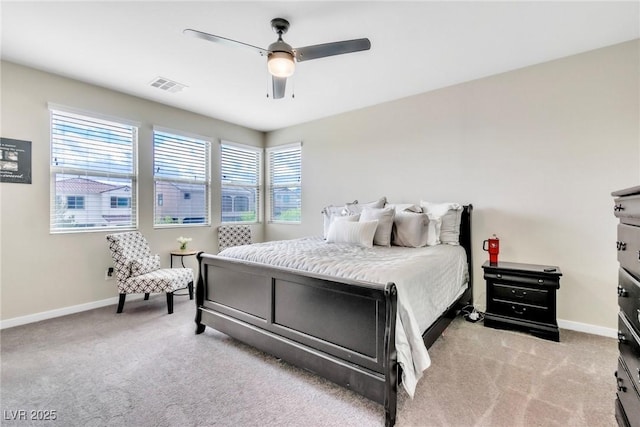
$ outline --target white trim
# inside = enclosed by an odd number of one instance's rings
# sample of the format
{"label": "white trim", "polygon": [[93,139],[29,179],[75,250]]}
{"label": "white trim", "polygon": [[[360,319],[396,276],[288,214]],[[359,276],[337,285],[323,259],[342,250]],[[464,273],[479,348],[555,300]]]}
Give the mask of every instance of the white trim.
{"label": "white trim", "polygon": [[566,320],[558,319],[558,325],[561,329],[565,329],[580,332],[596,335],[612,338],[617,338],[617,329],[609,328],[601,326],[594,325],[571,321]]}
{"label": "white trim", "polygon": [[[0,321],[0,330],[13,327],[41,321],[63,316],[94,309],[117,304],[119,297],[115,297],[107,299],[62,308],[13,318]],[[143,298],[142,294],[138,295],[128,295],[127,301],[129,301]]]}
{"label": "white trim", "polygon": [[49,111],[58,111],[70,114],[85,116],[100,120],[114,122],[132,127],[139,128],[143,125],[141,122],[129,119],[97,112],[80,108],[70,107],[52,102],[48,102],[47,104]]}
{"label": "white trim", "polygon": [[291,143],[280,145],[272,146],[265,148],[265,152],[269,153],[273,151],[285,151],[285,150],[301,148],[302,146],[302,141]]}
{"label": "white trim", "polygon": [[189,139],[193,139],[207,142],[211,145],[214,141],[214,137],[206,136],[181,130],[177,130],[173,128],[169,128],[157,125],[152,125],[152,132],[159,132],[167,134],[174,135]]}

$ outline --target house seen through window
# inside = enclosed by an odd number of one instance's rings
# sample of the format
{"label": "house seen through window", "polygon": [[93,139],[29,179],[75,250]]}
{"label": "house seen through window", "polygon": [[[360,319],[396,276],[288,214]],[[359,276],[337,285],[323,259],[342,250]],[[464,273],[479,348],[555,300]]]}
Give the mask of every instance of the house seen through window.
{"label": "house seen through window", "polygon": [[51,136],[51,160],[50,164],[51,184],[50,231],[57,233],[61,232],[122,229],[134,229],[137,225],[136,195],[137,167],[136,157],[137,141],[137,127],[129,124],[51,108],[50,112]]}
{"label": "house seen through window", "polygon": [[222,222],[259,222],[260,194],[262,188],[261,172],[262,156],[262,150],[257,148],[239,144],[221,142],[221,198]]}
{"label": "house seen through window", "polygon": [[153,133],[154,185],[156,202],[154,206],[154,226],[160,227],[167,226],[173,227],[177,226],[210,225],[210,142],[203,138],[183,135],[178,132],[161,130],[156,128]]}

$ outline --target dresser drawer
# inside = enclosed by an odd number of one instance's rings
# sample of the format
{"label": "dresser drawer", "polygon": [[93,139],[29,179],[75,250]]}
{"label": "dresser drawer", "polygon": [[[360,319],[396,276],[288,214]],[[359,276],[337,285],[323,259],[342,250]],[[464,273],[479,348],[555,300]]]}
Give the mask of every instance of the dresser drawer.
{"label": "dresser drawer", "polygon": [[637,194],[614,199],[614,215],[619,218],[621,223],[629,224],[640,225],[640,195]]}
{"label": "dresser drawer", "polygon": [[636,333],[640,335],[640,283],[633,276],[623,269],[619,269],[618,291],[618,301],[621,311],[625,313],[627,319],[635,329]]}
{"label": "dresser drawer", "polygon": [[617,395],[626,415],[626,419],[631,427],[640,427],[640,397],[636,389],[632,384],[624,362],[619,357],[618,362],[618,367],[615,374],[617,383]]}
{"label": "dresser drawer", "polygon": [[628,369],[632,382],[637,389],[640,389],[640,339],[631,326],[630,326],[626,317],[623,313],[619,313],[618,338],[618,345],[620,356],[624,361]]}
{"label": "dresser drawer", "polygon": [[492,283],[492,294],[495,300],[496,299],[513,302],[522,303],[547,307],[549,306],[549,292],[544,289],[539,289],[496,283]]}
{"label": "dresser drawer", "polygon": [[488,312],[499,315],[506,316],[512,318],[531,321],[545,323],[555,323],[555,313],[553,313],[546,307],[532,305],[513,302],[498,299],[494,299],[489,302]]}
{"label": "dresser drawer", "polygon": [[617,258],[621,266],[627,270],[640,277],[640,227],[623,224],[618,224],[618,235],[616,244],[617,248]]}

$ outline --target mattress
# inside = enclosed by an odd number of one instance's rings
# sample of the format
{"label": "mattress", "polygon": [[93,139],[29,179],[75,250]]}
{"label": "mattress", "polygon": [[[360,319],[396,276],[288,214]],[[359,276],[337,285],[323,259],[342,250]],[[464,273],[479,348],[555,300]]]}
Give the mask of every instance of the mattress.
{"label": "mattress", "polygon": [[297,239],[259,243],[228,248],[221,252],[221,256],[337,277],[383,284],[394,282],[398,291],[398,305],[396,325],[396,346],[398,361],[402,368],[403,387],[413,397],[417,383],[431,362],[421,334],[465,291],[468,281],[466,254],[463,247],[454,245],[441,245],[417,248],[375,246],[371,249],[343,243],[328,243],[321,237],[308,237]]}

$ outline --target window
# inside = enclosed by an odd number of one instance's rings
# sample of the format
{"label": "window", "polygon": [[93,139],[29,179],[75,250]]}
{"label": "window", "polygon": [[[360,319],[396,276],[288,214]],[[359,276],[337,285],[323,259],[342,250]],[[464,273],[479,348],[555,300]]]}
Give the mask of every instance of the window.
{"label": "window", "polygon": [[115,197],[111,197],[111,207],[112,209],[125,208],[129,208],[130,206],[130,198],[128,197],[117,197],[113,196]]}
{"label": "window", "polygon": [[267,150],[268,154],[268,169],[270,212],[270,220],[275,222],[296,223],[301,223],[301,143],[297,143],[284,146],[271,148]]}
{"label": "window", "polygon": [[135,229],[137,225],[137,163],[136,159],[137,141],[137,127],[133,125],[51,108],[50,112],[51,128],[51,204],[50,231],[55,233],[81,231]]}
{"label": "window", "polygon": [[195,224],[210,225],[210,142],[200,137],[192,137],[154,128],[153,139],[154,167],[154,189],[156,202],[154,212],[154,226],[191,226]]}
{"label": "window", "polygon": [[259,218],[261,183],[261,175],[262,151],[258,148],[237,144],[221,142],[221,188],[222,222],[258,222]]}

